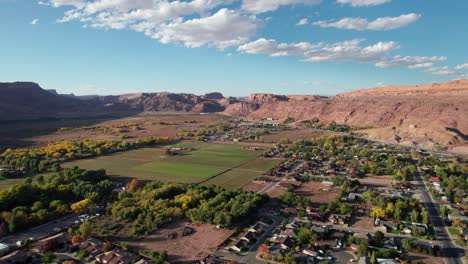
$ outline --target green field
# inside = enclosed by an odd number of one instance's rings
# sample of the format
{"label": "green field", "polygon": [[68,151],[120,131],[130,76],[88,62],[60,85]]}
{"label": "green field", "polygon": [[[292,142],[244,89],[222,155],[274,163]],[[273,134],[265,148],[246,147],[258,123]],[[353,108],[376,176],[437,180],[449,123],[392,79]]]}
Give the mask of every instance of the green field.
{"label": "green field", "polygon": [[[212,177],[217,176],[206,183],[216,184],[230,188],[238,188],[261,174],[279,162],[278,160],[257,159],[259,152],[244,150],[242,146],[225,144],[200,143],[183,143],[173,146],[178,147],[192,148],[194,150],[185,154],[173,156],[165,156],[165,148],[146,148],[119,153],[87,160],[80,160],[63,164],[63,167],[70,167],[77,166],[84,169],[105,169],[109,175],[126,178],[137,178],[141,180],[193,183],[200,183]],[[231,170],[238,167],[239,169]]]}

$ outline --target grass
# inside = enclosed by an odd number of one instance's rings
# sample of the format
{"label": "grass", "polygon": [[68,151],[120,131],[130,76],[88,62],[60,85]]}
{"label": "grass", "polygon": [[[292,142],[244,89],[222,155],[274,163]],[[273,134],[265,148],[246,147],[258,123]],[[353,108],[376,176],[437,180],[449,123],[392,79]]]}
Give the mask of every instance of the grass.
{"label": "grass", "polygon": [[448,229],[449,233],[453,236],[458,236],[460,232],[457,228],[449,227]]}
{"label": "grass", "polygon": [[[197,142],[181,143],[174,146],[195,149],[192,151],[181,155],[171,156],[165,156],[165,148],[146,148],[113,154],[113,155],[98,157],[94,159],[82,160],[75,161],[63,164],[63,167],[70,167],[77,166],[84,169],[105,169],[109,175],[117,176],[125,178],[137,178],[141,180],[173,182],[194,183],[199,183],[212,177],[208,182],[231,188],[238,188],[270,168],[279,162],[278,160],[257,159],[259,152],[244,150],[242,146],[226,144],[218,144]],[[230,170],[239,166],[239,170]]]}

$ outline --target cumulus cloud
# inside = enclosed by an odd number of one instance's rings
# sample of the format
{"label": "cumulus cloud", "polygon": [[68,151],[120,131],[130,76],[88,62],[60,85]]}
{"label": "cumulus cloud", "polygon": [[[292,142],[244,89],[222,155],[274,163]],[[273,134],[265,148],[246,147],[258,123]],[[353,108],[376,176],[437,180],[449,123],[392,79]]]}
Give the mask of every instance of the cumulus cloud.
{"label": "cumulus cloud", "polygon": [[31,25],[35,25],[39,23],[39,19],[33,19],[30,23]]}
{"label": "cumulus cloud", "polygon": [[205,45],[212,46],[221,49],[241,44],[247,41],[251,37],[255,35],[259,24],[256,18],[238,14],[235,10],[221,9],[212,16],[184,21],[177,21],[161,25],[158,31],[152,36],[164,43],[182,43],[186,46],[191,48],[198,47]]}
{"label": "cumulus cloud", "polygon": [[282,56],[294,56],[301,57],[303,61],[311,62],[324,61],[344,61],[367,62],[375,62],[383,59],[391,51],[399,48],[398,43],[390,41],[391,42],[379,42],[375,44],[367,46],[362,46],[363,39],[357,39],[343,42],[329,43],[325,43],[321,42],[317,43],[304,42],[292,43],[279,43],[274,40],[261,38],[257,40],[240,46],[238,50],[243,53],[252,54],[262,54],[275,57]]}
{"label": "cumulus cloud", "polygon": [[430,57],[422,56],[402,56],[398,55],[393,57],[387,58],[376,63],[376,66],[384,68],[385,67],[407,67],[411,69],[425,68],[432,67],[435,62],[445,61],[448,58],[441,56],[434,56]]}
{"label": "cumulus cloud", "polygon": [[332,27],[342,29],[363,30],[375,30],[373,31],[390,30],[400,28],[417,21],[421,16],[421,15],[413,13],[408,14],[404,14],[397,17],[384,17],[378,18],[372,21],[362,18],[355,18],[351,17],[347,18],[343,18],[339,20],[323,20],[314,22],[313,24],[324,28]]}
{"label": "cumulus cloud", "polygon": [[262,24],[255,16],[242,14],[238,11],[230,10],[224,7],[235,0],[206,0],[176,1],[162,0],[51,0],[46,3],[54,7],[65,6],[73,7],[64,13],[63,18],[56,20],[61,23],[77,20],[83,23],[85,27],[91,27],[101,29],[128,29],[143,33],[148,36],[157,39],[163,43],[180,43],[187,47],[199,47],[205,45],[222,49],[243,43],[256,34],[257,30]]}
{"label": "cumulus cloud", "polygon": [[300,19],[296,24],[296,26],[300,26],[307,25],[309,22],[307,18],[302,18],[304,19]]}
{"label": "cumulus cloud", "polygon": [[465,64],[461,64],[454,67],[456,70],[464,70],[468,69],[468,63],[463,63]]}
{"label": "cumulus cloud", "polygon": [[428,72],[434,75],[442,75],[455,76],[459,73],[457,71],[447,66],[443,66],[441,67],[432,67],[426,70],[426,72]]}
{"label": "cumulus cloud", "polygon": [[337,3],[344,4],[348,4],[355,7],[364,6],[374,6],[383,4],[393,1],[391,0],[336,0]]}
{"label": "cumulus cloud", "polygon": [[242,0],[242,8],[243,10],[251,13],[258,14],[277,10],[281,6],[301,4],[308,5],[312,5],[317,4],[321,2],[321,0]]}

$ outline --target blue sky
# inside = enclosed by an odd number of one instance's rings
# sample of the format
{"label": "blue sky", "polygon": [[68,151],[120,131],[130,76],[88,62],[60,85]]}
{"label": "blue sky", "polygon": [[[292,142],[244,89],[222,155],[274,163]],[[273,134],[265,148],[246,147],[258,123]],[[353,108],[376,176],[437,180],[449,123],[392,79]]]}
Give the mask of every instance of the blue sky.
{"label": "blue sky", "polygon": [[466,16],[468,1],[454,0],[252,0],[185,0],[176,1],[154,0],[0,0],[0,81],[33,81],[48,89],[56,89],[62,93],[89,94],[112,94],[167,91],[200,94],[217,91],[232,96],[243,96],[257,91],[282,94],[318,94],[329,95],[361,88],[395,84],[399,85],[437,82],[468,77],[468,20]]}

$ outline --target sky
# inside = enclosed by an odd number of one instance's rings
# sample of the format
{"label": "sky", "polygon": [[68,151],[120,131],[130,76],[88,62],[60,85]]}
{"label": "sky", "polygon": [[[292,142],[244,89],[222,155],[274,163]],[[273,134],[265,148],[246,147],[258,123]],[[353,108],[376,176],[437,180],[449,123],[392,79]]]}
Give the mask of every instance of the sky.
{"label": "sky", "polygon": [[203,0],[0,0],[0,82],[25,81],[38,82],[44,89],[55,89],[61,93],[105,95],[142,92],[169,92],[202,94],[210,92],[221,92],[228,96],[245,96],[251,93],[302,94],[332,95],[357,89],[390,85],[410,85],[468,78],[468,0]]}

